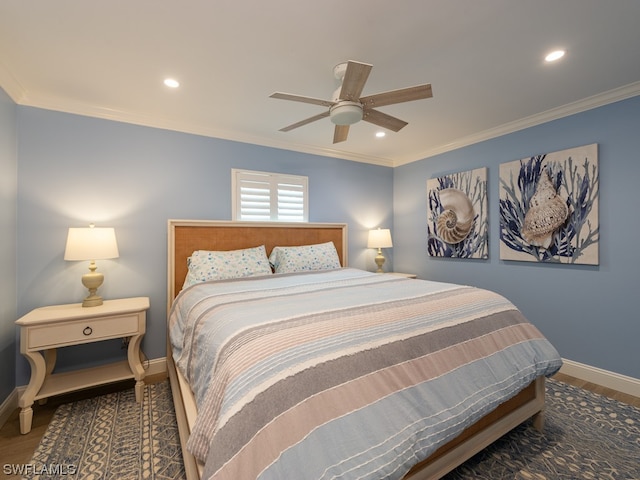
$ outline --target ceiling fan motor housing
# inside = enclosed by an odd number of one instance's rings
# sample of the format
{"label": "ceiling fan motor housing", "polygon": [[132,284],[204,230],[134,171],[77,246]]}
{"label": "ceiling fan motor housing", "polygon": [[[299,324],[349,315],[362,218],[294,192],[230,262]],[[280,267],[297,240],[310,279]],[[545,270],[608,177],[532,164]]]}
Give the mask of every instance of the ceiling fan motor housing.
{"label": "ceiling fan motor housing", "polygon": [[348,62],[342,62],[336,65],[335,64],[333,71],[334,77],[340,84],[343,80],[346,72]]}
{"label": "ceiling fan motor housing", "polygon": [[351,125],[360,121],[363,117],[363,109],[361,103],[344,100],[340,101],[330,108],[330,120],[337,125]]}
{"label": "ceiling fan motor housing", "polygon": [[362,97],[362,92],[373,65],[349,60],[334,66],[334,76],[338,84],[331,101],[310,97],[279,92],[275,92],[271,97],[311,104],[330,108],[323,112],[280,129],[286,132],[330,116],[331,123],[335,124],[333,144],[347,140],[349,126],[363,120],[369,123],[397,132],[407,125],[408,123],[376,109],[379,107],[432,97],[431,84],[426,84],[369,95]]}

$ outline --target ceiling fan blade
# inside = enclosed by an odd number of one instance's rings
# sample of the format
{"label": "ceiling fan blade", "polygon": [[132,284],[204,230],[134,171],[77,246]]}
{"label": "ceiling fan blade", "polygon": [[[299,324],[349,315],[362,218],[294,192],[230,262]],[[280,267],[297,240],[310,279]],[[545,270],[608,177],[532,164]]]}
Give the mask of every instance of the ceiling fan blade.
{"label": "ceiling fan blade", "polygon": [[310,104],[318,105],[322,106],[329,107],[333,106],[335,102],[330,101],[316,98],[298,95],[279,92],[276,92],[272,94],[271,93],[270,98],[274,98],[279,99],[295,101]]}
{"label": "ceiling fan blade", "polygon": [[360,98],[360,103],[366,107],[377,108],[383,106],[428,98],[432,97],[432,88],[430,83],[391,91],[389,91],[380,93]]}
{"label": "ceiling fan blade", "polygon": [[349,125],[336,125],[334,130],[334,134],[333,143],[337,143],[342,142],[347,140],[348,132],[349,134]]}
{"label": "ceiling fan blade", "polygon": [[339,96],[340,100],[358,101],[373,65],[352,61],[348,61]]}
{"label": "ceiling fan blade", "polygon": [[329,116],[329,111],[324,112],[312,117],[305,119],[290,125],[282,128],[278,131],[286,132],[313,122]]}
{"label": "ceiling fan blade", "polygon": [[373,109],[365,109],[363,116],[363,120],[381,127],[397,132],[401,129],[408,124],[407,122]]}

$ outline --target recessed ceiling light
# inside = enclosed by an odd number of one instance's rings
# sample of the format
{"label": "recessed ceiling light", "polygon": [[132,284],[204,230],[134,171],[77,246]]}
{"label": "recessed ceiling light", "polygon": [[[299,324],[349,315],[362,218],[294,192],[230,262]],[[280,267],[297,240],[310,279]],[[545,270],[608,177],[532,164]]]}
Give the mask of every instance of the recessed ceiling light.
{"label": "recessed ceiling light", "polygon": [[175,88],[179,87],[180,83],[176,80],[171,78],[168,78],[164,80],[164,84],[168,87],[173,88]]}
{"label": "recessed ceiling light", "polygon": [[556,50],[551,52],[545,56],[545,61],[550,62],[556,61],[557,60],[561,58],[566,54],[565,50]]}
{"label": "recessed ceiling light", "polygon": [[383,131],[378,131],[375,135],[377,136],[375,137],[381,138],[385,136],[387,134]]}

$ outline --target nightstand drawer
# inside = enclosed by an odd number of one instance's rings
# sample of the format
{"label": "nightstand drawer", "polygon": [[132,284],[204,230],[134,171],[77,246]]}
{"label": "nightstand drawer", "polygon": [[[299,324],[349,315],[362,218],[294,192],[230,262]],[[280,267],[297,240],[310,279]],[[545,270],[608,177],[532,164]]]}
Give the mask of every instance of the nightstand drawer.
{"label": "nightstand drawer", "polygon": [[90,319],[38,326],[28,327],[28,341],[27,348],[31,350],[39,350],[45,348],[51,348],[82,343],[92,342],[105,339],[131,336],[139,333],[139,314],[133,314],[97,319]]}

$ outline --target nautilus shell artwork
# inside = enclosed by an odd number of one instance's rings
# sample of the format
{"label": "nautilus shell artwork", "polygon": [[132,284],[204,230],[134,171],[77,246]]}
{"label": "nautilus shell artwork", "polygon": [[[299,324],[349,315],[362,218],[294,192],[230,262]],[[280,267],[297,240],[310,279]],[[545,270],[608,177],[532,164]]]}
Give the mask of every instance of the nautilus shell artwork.
{"label": "nautilus shell artwork", "polygon": [[447,175],[427,180],[428,214],[428,252],[430,256],[458,258],[477,258],[484,259],[488,258],[488,226],[487,203],[487,168],[480,168]]}
{"label": "nautilus shell artwork", "polygon": [[530,200],[529,207],[526,213],[522,229],[522,238],[532,245],[545,248],[549,248],[553,239],[553,234],[560,226],[564,224],[569,214],[569,211],[565,200],[560,197],[557,192],[546,169],[542,173],[538,182],[535,192]]}
{"label": "nautilus shell artwork", "polygon": [[599,187],[598,144],[591,144],[565,150],[542,154],[506,163],[500,164],[500,259],[513,260],[535,262],[597,265],[599,261]]}
{"label": "nautilus shell artwork", "polygon": [[461,242],[468,236],[473,226],[475,214],[471,201],[467,195],[459,189],[453,188],[448,188],[439,191],[440,202],[443,210],[438,217],[436,223],[436,234],[447,243],[454,244]]}

